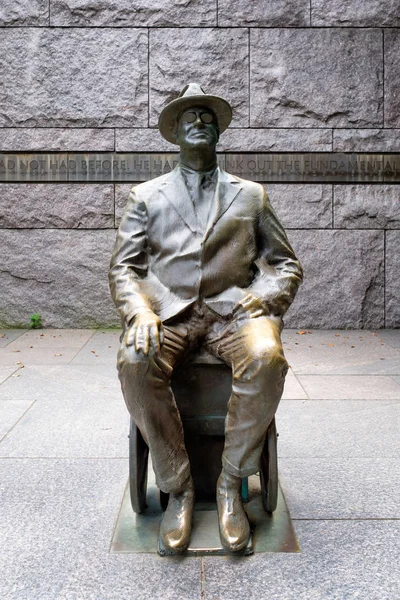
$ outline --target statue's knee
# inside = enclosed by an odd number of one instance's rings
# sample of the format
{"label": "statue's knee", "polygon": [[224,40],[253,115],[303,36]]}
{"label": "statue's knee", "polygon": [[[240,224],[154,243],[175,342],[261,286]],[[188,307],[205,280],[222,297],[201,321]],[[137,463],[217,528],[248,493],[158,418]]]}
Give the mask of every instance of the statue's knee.
{"label": "statue's knee", "polygon": [[259,364],[260,371],[264,372],[266,376],[272,373],[275,373],[281,376],[286,376],[289,367],[283,353],[282,346],[276,343],[267,343],[258,353],[257,360]]}
{"label": "statue's knee", "polygon": [[136,352],[134,346],[127,346],[124,342],[120,347],[118,352],[117,359],[117,367],[120,372],[124,367],[137,367],[143,366],[147,368],[149,364],[150,358],[146,356],[141,353]]}

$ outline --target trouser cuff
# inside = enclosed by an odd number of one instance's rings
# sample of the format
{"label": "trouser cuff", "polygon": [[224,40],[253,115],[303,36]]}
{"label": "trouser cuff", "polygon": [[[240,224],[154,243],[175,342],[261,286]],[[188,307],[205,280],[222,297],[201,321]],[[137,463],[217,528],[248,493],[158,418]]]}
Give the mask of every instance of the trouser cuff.
{"label": "trouser cuff", "polygon": [[156,482],[159,489],[165,493],[179,493],[182,489],[184,484],[189,478],[191,474],[190,470],[190,466],[188,463],[179,473],[175,473],[167,478],[161,478],[156,476]]}
{"label": "trouser cuff", "polygon": [[223,456],[222,461],[223,468],[230,474],[241,479],[251,476],[259,471],[259,464],[252,466],[244,467],[239,469],[231,463]]}

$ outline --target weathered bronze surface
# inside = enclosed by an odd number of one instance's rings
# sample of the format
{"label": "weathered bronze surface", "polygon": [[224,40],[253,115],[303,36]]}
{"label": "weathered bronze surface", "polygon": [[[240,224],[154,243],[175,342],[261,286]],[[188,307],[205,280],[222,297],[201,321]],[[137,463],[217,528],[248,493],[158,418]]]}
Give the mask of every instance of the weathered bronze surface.
{"label": "weathered bronze surface", "polygon": [[220,132],[228,126],[231,116],[229,104],[223,99],[205,94],[197,84],[191,84],[160,114],[159,127],[163,136],[180,145],[179,162],[173,171],[133,188],[118,232],[109,273],[111,293],[120,312],[123,331],[118,358],[119,377],[128,409],[150,451],[157,484],[169,498],[159,534],[159,546],[164,554],[182,553],[189,547],[194,507],[194,488],[180,414],[171,387],[172,374],[190,353],[201,345],[232,368],[232,389],[227,411],[221,473],[216,486],[219,532],[223,547],[229,552],[244,553],[249,542],[250,527],[241,496],[241,480],[259,471],[266,434],[279,403],[288,366],[284,356],[280,337],[283,316],[293,300],[302,278],[302,270],[262,186],[231,175],[217,166],[216,147]]}
{"label": "weathered bronze surface", "polygon": [[[325,183],[400,183],[400,154],[330,153],[322,153],[225,153],[217,154],[218,166],[238,176],[262,182]],[[172,171],[179,162],[179,154],[169,153],[72,153],[0,154],[0,182],[105,182],[117,183],[146,181]]]}

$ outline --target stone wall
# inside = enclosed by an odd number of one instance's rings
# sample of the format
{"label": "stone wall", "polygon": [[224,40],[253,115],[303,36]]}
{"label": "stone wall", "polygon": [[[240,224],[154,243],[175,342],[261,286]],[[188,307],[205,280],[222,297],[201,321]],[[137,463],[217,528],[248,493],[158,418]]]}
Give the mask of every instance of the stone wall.
{"label": "stone wall", "polygon": [[[296,0],[112,0],[3,0],[0,6],[0,152],[169,152],[176,149],[161,138],[156,128],[159,111],[189,81],[199,81],[206,90],[229,99],[235,114],[231,128],[221,138],[219,151],[286,153],[293,152],[400,153],[400,11],[398,1]],[[0,183],[0,325],[27,325],[31,313],[40,312],[45,326],[78,327],[118,324],[118,319],[108,293],[107,268],[117,226],[130,185],[125,183]],[[400,323],[400,185],[355,181],[342,183],[265,183],[272,202],[305,269],[305,282],[286,320],[288,326],[301,327],[398,327]]]}

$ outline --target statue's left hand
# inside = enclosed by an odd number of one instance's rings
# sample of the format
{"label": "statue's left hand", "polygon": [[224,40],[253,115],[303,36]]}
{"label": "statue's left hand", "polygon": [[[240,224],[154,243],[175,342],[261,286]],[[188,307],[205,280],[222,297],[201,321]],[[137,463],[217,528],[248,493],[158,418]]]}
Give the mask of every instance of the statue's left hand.
{"label": "statue's left hand", "polygon": [[256,296],[250,293],[243,298],[238,302],[234,309],[233,314],[236,315],[243,313],[247,313],[248,318],[254,318],[268,314],[266,308],[263,302]]}
{"label": "statue's left hand", "polygon": [[159,353],[163,340],[163,328],[162,323],[158,316],[152,311],[147,309],[136,316],[132,324],[127,331],[125,339],[126,346],[130,346],[134,345],[136,352],[143,352],[143,354],[147,356],[151,349],[155,354]]}

